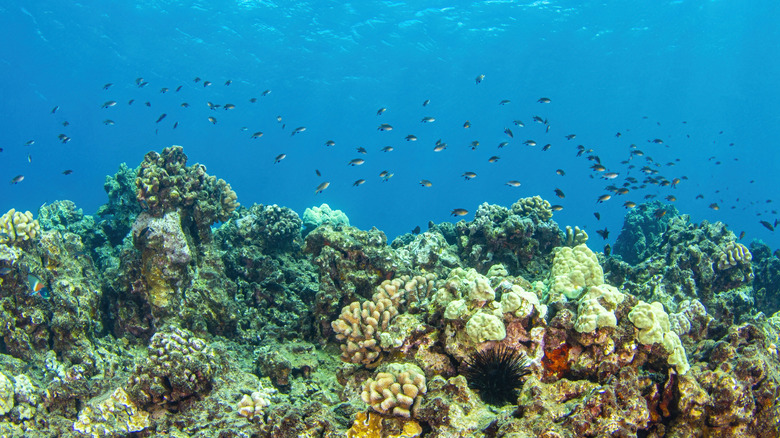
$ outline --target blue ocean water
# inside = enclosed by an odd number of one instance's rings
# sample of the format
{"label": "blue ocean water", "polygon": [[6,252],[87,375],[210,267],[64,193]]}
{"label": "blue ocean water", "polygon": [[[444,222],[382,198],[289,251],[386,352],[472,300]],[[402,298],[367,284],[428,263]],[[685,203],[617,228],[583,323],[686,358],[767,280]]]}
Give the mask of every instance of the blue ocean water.
{"label": "blue ocean water", "polygon": [[[179,143],[191,161],[206,164],[209,173],[229,181],[244,206],[256,203],[286,205],[301,214],[306,207],[326,203],[347,213],[353,225],[366,229],[375,226],[393,237],[431,222],[447,221],[453,208],[467,208],[469,220],[482,202],[508,206],[521,197],[539,195],[564,208],[553,217],[559,224],[586,227],[593,242],[601,242],[594,230],[608,228],[611,243],[620,231],[627,200],[640,203],[652,194],[698,220],[724,221],[747,241],[758,237],[777,249],[780,237],[759,223],[778,220],[780,109],[780,7],[776,1],[605,1],[484,1],[480,2],[432,1],[250,1],[26,2],[6,0],[0,6],[0,97],[4,107],[0,143],[0,209],[36,210],[42,203],[68,198],[90,214],[106,201],[103,180],[124,162],[137,167],[146,152]],[[609,184],[620,187],[628,176],[639,180],[628,193],[597,204]],[[641,189],[644,165],[658,171],[653,178],[682,179],[676,188],[650,183]],[[605,180],[586,156],[595,155],[615,179]],[[235,105],[235,109],[209,109],[207,103]],[[448,143],[447,150],[433,152],[436,140]],[[318,195],[314,189],[325,180],[331,185]],[[366,160],[360,167],[346,164],[357,157]],[[376,130],[381,123],[391,123],[393,131]],[[378,176],[383,170],[394,174],[387,182]],[[578,145],[594,150],[577,157]],[[504,184],[511,179],[523,183],[518,188]],[[463,172],[476,172],[477,178],[466,180]],[[16,184],[7,183],[19,174],[25,179]],[[421,187],[421,179],[431,180],[432,187]],[[645,155],[631,155],[631,144]],[[72,139],[63,145],[60,133]]]}

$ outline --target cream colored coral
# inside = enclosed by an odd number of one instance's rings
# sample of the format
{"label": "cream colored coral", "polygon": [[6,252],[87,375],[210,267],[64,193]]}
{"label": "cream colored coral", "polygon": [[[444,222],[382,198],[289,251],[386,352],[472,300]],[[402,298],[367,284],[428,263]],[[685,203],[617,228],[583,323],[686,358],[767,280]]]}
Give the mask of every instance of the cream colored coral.
{"label": "cream colored coral", "polygon": [[361,397],[372,409],[383,414],[399,416],[409,418],[413,415],[413,411],[421,403],[423,395],[427,392],[426,380],[423,371],[414,364],[389,364],[382,372],[378,372],[375,377],[366,381],[363,386]]}
{"label": "cream colored coral", "polygon": [[38,221],[33,219],[33,215],[29,210],[23,213],[19,212],[12,208],[0,218],[0,243],[11,244],[35,239],[37,235],[40,231],[40,227]]}
{"label": "cream colored coral", "polygon": [[712,318],[707,313],[705,308],[699,300],[695,299],[693,301],[685,300],[680,303],[678,307],[679,312],[669,314],[670,325],[672,330],[679,336],[685,335],[690,332],[692,326],[692,322],[697,319],[703,320],[706,326]]}
{"label": "cream colored coral", "polygon": [[722,251],[718,260],[717,266],[719,270],[724,270],[742,264],[748,264],[752,259],[752,255],[747,247],[739,243],[729,242]]}
{"label": "cream colored coral", "polygon": [[551,273],[550,294],[562,294],[571,299],[577,298],[585,287],[600,285],[604,283],[603,272],[596,255],[583,243],[572,248],[566,247],[556,247]]}
{"label": "cream colored coral", "polygon": [[488,341],[498,341],[503,340],[506,336],[506,329],[502,319],[492,314],[480,311],[471,317],[466,324],[466,332],[471,339],[476,343],[480,343]]}
{"label": "cream colored coral", "polygon": [[149,426],[149,413],[139,409],[121,387],[100,401],[89,404],[80,411],[77,421],[73,425],[73,430],[80,433],[94,437],[114,437],[127,436],[128,433],[141,431]]}
{"label": "cream colored coral", "polygon": [[576,225],[572,230],[571,226],[566,226],[565,236],[565,240],[564,245],[571,247],[587,243],[588,235],[585,231],[580,229]]}
{"label": "cream colored coral", "polygon": [[619,292],[614,286],[603,284],[602,285],[589,287],[586,293],[579,299],[578,306],[578,315],[574,326],[577,331],[581,333],[591,332],[599,328],[606,327],[617,327],[617,319],[614,312],[619,304],[624,300],[625,295]]}
{"label": "cream colored coral", "polygon": [[661,303],[657,302],[650,304],[640,301],[629,313],[628,318],[639,330],[637,334],[637,338],[642,344],[649,345],[656,343],[661,343],[669,354],[668,363],[674,366],[679,374],[685,374],[690,368],[685,351],[677,334],[671,330],[669,318]]}
{"label": "cream colored coral", "polygon": [[512,313],[516,316],[522,318],[530,316],[535,308],[538,312],[540,317],[545,318],[547,311],[547,306],[541,304],[537,295],[531,292],[525,291],[520,285],[512,285],[510,291],[504,293],[501,298],[501,304],[503,312]]}
{"label": "cream colored coral", "polygon": [[270,406],[271,400],[270,394],[266,391],[256,391],[249,395],[244,394],[237,406],[238,414],[249,419],[262,418],[264,414],[264,408]]}
{"label": "cream colored coral", "polygon": [[2,373],[0,373],[0,416],[4,415],[10,411],[14,406],[14,386],[10,379]]}
{"label": "cream colored coral", "polygon": [[336,333],[336,338],[341,341],[346,341],[341,346],[343,361],[362,364],[368,367],[376,366],[380,360],[381,348],[379,344],[378,332],[386,330],[392,318],[398,314],[397,308],[390,299],[381,297],[382,294],[376,294],[372,301],[358,302],[353,302],[343,308],[339,318],[330,324]]}

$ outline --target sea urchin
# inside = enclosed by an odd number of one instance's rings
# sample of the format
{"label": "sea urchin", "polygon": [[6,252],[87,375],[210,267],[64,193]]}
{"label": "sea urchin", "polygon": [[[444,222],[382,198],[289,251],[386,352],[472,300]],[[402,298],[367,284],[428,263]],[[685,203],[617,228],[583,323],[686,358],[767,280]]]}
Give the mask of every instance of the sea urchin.
{"label": "sea urchin", "polygon": [[507,403],[516,403],[519,389],[522,385],[522,377],[532,372],[528,369],[529,361],[526,355],[515,350],[507,348],[503,345],[498,347],[476,352],[464,361],[465,369],[463,373],[469,383],[469,387],[477,391],[484,402],[496,406],[500,406]]}

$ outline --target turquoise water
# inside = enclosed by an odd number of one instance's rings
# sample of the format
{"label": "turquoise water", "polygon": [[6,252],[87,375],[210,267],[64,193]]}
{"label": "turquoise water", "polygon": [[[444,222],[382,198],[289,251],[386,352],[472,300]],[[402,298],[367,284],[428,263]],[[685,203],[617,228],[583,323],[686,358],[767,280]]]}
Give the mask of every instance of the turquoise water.
{"label": "turquoise water", "polygon": [[[554,216],[557,223],[584,226],[596,242],[595,229],[610,229],[609,242],[614,242],[625,212],[623,202],[676,196],[675,207],[697,220],[723,220],[736,233],[745,230],[747,239],[760,238],[776,249],[780,239],[758,222],[776,220],[780,124],[779,6],[773,1],[735,2],[569,2],[553,1],[527,2],[331,2],[212,1],[206,2],[3,2],[0,9],[0,96],[4,105],[0,143],[0,180],[25,175],[19,184],[0,182],[0,209],[36,210],[44,202],[70,198],[90,214],[106,201],[103,180],[123,162],[136,167],[147,151],[182,144],[191,162],[204,163],[210,173],[230,182],[243,205],[280,203],[297,211],[325,202],[348,213],[353,226],[382,228],[391,238],[431,221],[444,222],[455,207],[469,210],[468,220],[481,202],[509,205],[520,197],[539,195],[565,208]],[[608,184],[621,185],[627,175],[640,181],[630,193],[596,204]],[[682,178],[676,188],[651,183],[640,189],[645,164],[667,179]],[[619,173],[613,181],[601,179],[586,156],[597,155],[607,170]],[[234,110],[209,110],[207,103],[236,105]],[[631,143],[646,154],[628,161]],[[443,152],[432,151],[438,138],[449,145]],[[577,158],[577,145],[595,150]],[[325,180],[331,185],[318,195],[314,189]],[[379,123],[391,123],[393,131],[377,131]],[[347,166],[355,157],[366,160],[362,166]],[[378,175],[385,170],[394,175],[385,183]],[[478,177],[466,182],[463,172],[476,172]],[[520,188],[504,185],[509,180],[521,181]],[[536,115],[548,121],[548,126],[531,120]],[[403,140],[409,133],[419,137],[417,142]],[[420,187],[421,179],[431,180],[432,187]],[[562,200],[554,195],[556,187],[566,194]],[[101,108],[106,101],[117,101],[116,106]],[[60,133],[72,139],[62,145]],[[307,131],[290,135],[299,126]]]}

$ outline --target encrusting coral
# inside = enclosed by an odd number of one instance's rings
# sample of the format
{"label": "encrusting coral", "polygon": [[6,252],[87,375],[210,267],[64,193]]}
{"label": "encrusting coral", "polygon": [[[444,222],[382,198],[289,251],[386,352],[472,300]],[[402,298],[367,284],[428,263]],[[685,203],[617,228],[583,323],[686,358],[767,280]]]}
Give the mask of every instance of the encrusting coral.
{"label": "encrusting coral", "polygon": [[554,261],[550,273],[550,294],[557,295],[562,294],[570,299],[576,299],[587,286],[598,286],[604,283],[603,271],[595,254],[583,243],[572,248],[566,247],[560,247],[556,249]]}
{"label": "encrusting coral", "polygon": [[0,218],[0,244],[14,244],[29,241],[35,239],[40,232],[40,226],[37,220],[33,220],[33,214],[29,211],[23,213],[19,212],[12,208]]}
{"label": "encrusting coral", "polygon": [[73,430],[82,434],[97,438],[108,437],[124,437],[131,433],[142,431],[150,425],[149,414],[138,407],[129,397],[123,388],[118,388],[105,398],[94,403],[89,404],[80,411],[77,421],[73,425]]}
{"label": "encrusting coral", "polygon": [[361,395],[362,400],[374,410],[383,414],[400,416],[406,418],[413,416],[414,412],[421,402],[424,395],[427,391],[425,375],[421,369],[415,365],[406,363],[402,364],[393,363],[385,366],[383,370],[377,373],[375,378],[369,379],[364,383]]}

